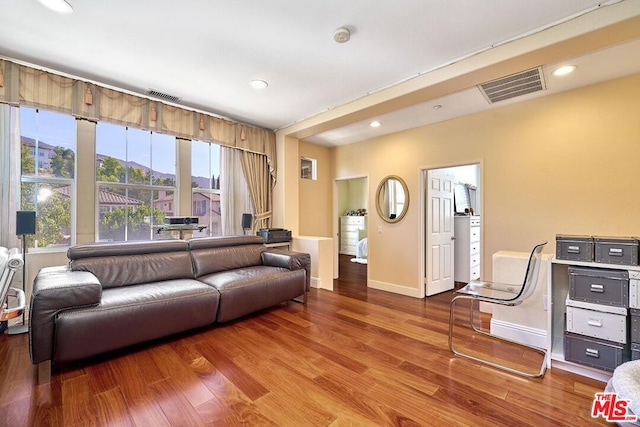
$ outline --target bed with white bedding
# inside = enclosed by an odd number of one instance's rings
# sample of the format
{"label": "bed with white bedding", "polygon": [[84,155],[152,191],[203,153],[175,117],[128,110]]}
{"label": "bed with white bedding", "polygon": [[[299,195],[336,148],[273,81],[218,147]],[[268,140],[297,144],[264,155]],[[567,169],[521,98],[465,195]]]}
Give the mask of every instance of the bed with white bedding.
{"label": "bed with white bedding", "polygon": [[351,262],[354,262],[363,264],[367,264],[368,247],[367,236],[358,241],[356,248],[356,257],[351,259]]}

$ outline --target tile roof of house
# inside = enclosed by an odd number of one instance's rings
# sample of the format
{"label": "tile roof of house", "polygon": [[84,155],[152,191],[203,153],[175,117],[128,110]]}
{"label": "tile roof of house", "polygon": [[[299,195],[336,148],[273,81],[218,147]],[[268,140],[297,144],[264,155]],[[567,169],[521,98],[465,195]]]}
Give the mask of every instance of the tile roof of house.
{"label": "tile roof of house", "polygon": [[[144,202],[140,200],[122,195],[105,190],[101,189],[99,195],[99,203],[102,205],[142,205]],[[68,197],[69,196],[70,188],[69,186],[66,186],[55,189],[60,193]]]}

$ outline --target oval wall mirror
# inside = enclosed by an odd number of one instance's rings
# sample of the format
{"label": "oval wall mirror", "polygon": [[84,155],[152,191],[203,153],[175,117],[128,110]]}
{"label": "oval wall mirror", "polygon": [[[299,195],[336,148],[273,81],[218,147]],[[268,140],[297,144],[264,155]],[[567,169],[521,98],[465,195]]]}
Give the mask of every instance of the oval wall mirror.
{"label": "oval wall mirror", "polygon": [[403,179],[395,175],[390,175],[382,179],[378,187],[376,194],[376,207],[379,215],[385,222],[394,223],[400,221],[405,215],[408,209],[409,203],[409,195],[408,188]]}

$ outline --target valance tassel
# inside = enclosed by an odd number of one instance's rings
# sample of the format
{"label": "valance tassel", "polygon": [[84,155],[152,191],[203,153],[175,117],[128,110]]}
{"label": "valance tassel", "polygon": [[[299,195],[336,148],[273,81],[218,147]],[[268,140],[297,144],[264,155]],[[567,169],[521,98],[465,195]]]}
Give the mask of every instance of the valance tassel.
{"label": "valance tassel", "polygon": [[246,130],[242,129],[240,134],[240,138],[243,142],[244,141],[246,137],[245,132],[245,131]]}
{"label": "valance tassel", "polygon": [[150,122],[155,122],[157,118],[156,114],[156,110],[155,106],[151,106],[150,111],[149,118]]}
{"label": "valance tassel", "polygon": [[86,105],[92,105],[93,103],[93,96],[90,87],[87,87],[86,91],[85,92],[84,100]]}
{"label": "valance tassel", "polygon": [[204,131],[205,127],[205,123],[203,117],[200,117],[199,124],[199,129],[200,131]]}
{"label": "valance tassel", "polygon": [[2,67],[0,65],[0,88],[3,87],[4,87],[4,76]]}

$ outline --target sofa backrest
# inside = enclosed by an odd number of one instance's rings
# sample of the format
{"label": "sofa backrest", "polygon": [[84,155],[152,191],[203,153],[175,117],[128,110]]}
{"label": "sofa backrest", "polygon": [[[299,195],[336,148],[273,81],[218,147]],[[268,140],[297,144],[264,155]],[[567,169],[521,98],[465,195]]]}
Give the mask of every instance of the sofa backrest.
{"label": "sofa backrest", "polygon": [[143,283],[185,278],[193,278],[194,274],[187,242],[182,240],[160,240],[156,241],[132,242],[98,243],[79,245],[69,248],[67,254],[70,261],[71,270],[91,272],[96,276],[104,288],[110,288]]}
{"label": "sofa backrest", "polygon": [[193,238],[188,241],[191,252],[195,277],[200,277],[205,275],[227,270],[259,265],[262,265],[261,253],[266,249],[263,244],[263,238],[258,236],[248,236],[217,237],[203,238]]}

